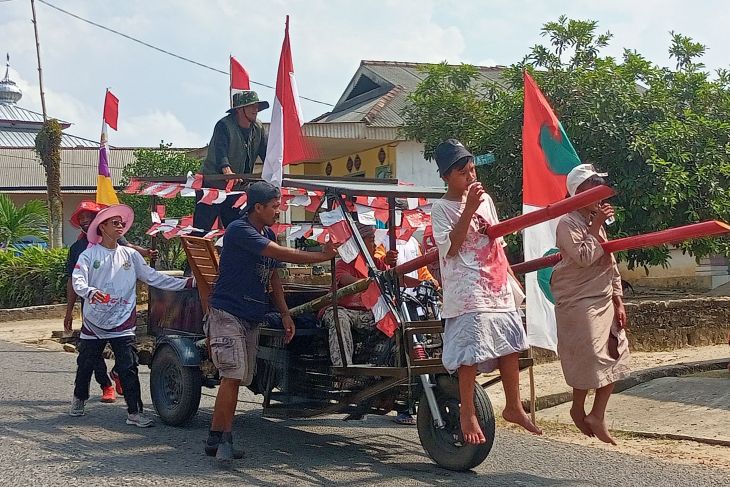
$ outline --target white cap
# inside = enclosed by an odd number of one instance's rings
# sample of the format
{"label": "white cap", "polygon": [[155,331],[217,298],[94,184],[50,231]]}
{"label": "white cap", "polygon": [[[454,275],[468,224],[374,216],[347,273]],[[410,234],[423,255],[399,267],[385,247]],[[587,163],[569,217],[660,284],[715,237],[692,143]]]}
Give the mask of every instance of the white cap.
{"label": "white cap", "polygon": [[566,184],[567,190],[570,196],[575,196],[578,187],[585,181],[594,176],[607,177],[608,173],[598,173],[592,164],[580,164],[572,169],[567,175]]}

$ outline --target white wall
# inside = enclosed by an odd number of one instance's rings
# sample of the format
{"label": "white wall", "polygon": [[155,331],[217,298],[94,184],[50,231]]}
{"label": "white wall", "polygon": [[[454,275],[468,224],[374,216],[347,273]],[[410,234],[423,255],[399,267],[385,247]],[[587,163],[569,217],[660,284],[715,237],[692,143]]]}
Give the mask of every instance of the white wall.
{"label": "white wall", "polygon": [[400,180],[412,183],[419,186],[436,187],[444,187],[444,181],[438,176],[437,167],[435,161],[425,159],[423,155],[424,148],[423,144],[413,141],[400,141],[396,147],[396,172],[395,176]]}

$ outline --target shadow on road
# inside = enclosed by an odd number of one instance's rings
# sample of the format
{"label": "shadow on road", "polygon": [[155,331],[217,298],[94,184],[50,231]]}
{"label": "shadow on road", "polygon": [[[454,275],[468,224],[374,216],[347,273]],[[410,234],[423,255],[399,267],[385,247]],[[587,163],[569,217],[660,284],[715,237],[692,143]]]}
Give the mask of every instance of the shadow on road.
{"label": "shadow on road", "polygon": [[86,417],[74,418],[58,413],[69,405],[65,402],[40,400],[0,400],[0,410],[14,412],[0,419],[0,430],[4,442],[31,443],[45,453],[39,461],[51,469],[60,462],[67,462],[67,474],[79,478],[123,478],[125,474],[150,475],[179,480],[185,484],[227,479],[246,484],[268,486],[318,484],[355,486],[378,484],[398,485],[399,481],[417,481],[423,485],[456,485],[477,483],[481,485],[564,486],[585,485],[572,480],[556,480],[520,473],[478,475],[474,472],[460,473],[443,470],[431,462],[417,442],[402,438],[396,425],[392,429],[381,420],[372,431],[367,424],[357,425],[363,433],[359,437],[355,431],[348,437],[326,432],[327,428],[344,426],[341,420],[328,418],[300,421],[276,421],[260,418],[260,411],[248,411],[238,415],[234,427],[235,440],[246,452],[246,458],[229,470],[221,471],[213,461],[202,454],[203,441],[207,434],[208,414],[199,415],[185,428],[175,428],[158,423],[155,428],[139,429],[124,424],[124,408],[120,405],[103,405],[89,401]]}

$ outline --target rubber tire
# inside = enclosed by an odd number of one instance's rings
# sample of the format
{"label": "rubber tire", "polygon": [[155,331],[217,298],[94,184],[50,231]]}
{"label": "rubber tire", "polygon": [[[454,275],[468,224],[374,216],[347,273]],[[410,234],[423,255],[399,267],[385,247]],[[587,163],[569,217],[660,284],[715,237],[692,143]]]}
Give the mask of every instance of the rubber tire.
{"label": "rubber tire", "polygon": [[[169,346],[164,346],[161,350],[157,351],[150,367],[150,388],[153,406],[164,423],[173,426],[183,425],[194,417],[198,410],[201,396],[202,380],[202,375],[199,367],[183,366],[180,361],[176,352]],[[173,403],[167,393],[165,374],[171,368],[170,372],[177,374],[177,379],[180,385],[179,392],[179,399]]]}
{"label": "rubber tire", "polygon": [[449,421],[449,417],[458,417],[458,409],[450,415],[446,414],[444,408],[445,403],[459,404],[459,386],[457,378],[446,375],[439,375],[436,380],[434,391],[443,418],[447,423],[445,430],[439,430],[434,426],[431,411],[424,393],[419,403],[417,418],[417,429],[422,446],[433,461],[440,466],[446,469],[456,471],[467,471],[481,464],[488,456],[493,446],[495,435],[495,419],[493,409],[487,394],[480,385],[475,383],[474,394],[474,399],[477,418],[487,440],[484,444],[459,446],[454,444],[447,431],[460,431],[460,425]]}

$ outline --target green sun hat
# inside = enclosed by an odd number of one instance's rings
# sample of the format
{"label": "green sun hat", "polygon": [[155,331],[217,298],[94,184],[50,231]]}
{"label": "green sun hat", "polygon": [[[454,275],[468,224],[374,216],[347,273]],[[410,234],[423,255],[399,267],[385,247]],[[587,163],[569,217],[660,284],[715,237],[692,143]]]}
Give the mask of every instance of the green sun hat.
{"label": "green sun hat", "polygon": [[266,101],[260,101],[257,93],[252,90],[243,90],[245,91],[238,92],[233,95],[233,106],[226,112],[231,113],[237,109],[254,104],[258,104],[258,110],[261,111],[267,109],[271,105]]}

